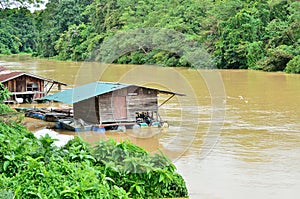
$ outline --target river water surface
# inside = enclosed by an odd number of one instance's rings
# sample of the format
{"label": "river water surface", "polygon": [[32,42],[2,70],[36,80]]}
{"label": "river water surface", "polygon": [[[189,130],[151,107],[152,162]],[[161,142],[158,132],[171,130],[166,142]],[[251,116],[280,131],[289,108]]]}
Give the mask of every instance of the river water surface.
{"label": "river water surface", "polygon": [[[170,68],[150,66],[124,65],[106,65],[98,63],[64,62],[40,59],[35,59],[25,56],[11,56],[9,57],[0,57],[0,65],[5,66],[10,69],[23,71],[64,82],[70,87],[98,80],[136,84],[165,89],[187,95],[183,97],[175,97],[160,108],[160,116],[170,124],[169,129],[161,131],[154,136],[150,136],[146,131],[145,136],[137,135],[128,130],[124,133],[108,133],[101,135],[94,133],[81,133],[82,137],[92,143],[103,137],[113,137],[119,140],[129,139],[133,142],[153,152],[161,150],[171,158],[186,181],[191,198],[298,198],[300,193],[300,76],[281,73],[268,73],[259,71],[239,70],[204,71],[181,68]],[[51,103],[43,106],[66,106],[64,105]],[[161,103],[168,96],[160,96]],[[61,131],[64,135],[73,133]],[[36,106],[34,103],[28,106]],[[39,129],[42,125],[36,125]]]}

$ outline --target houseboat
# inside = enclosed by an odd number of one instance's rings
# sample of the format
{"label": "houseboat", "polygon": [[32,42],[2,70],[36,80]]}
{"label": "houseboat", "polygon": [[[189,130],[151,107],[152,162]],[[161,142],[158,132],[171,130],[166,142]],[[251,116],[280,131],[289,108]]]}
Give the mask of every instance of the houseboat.
{"label": "houseboat", "polygon": [[[158,111],[159,107],[176,95],[180,96],[184,96],[184,94],[137,85],[106,82],[94,82],[88,84],[76,87],[72,89],[65,90],[54,94],[45,96],[40,100],[46,100],[60,102],[67,104],[73,104],[73,114],[74,120],[81,120],[88,124],[91,124],[95,127],[104,128],[107,130],[118,129],[142,127],[143,128],[152,126],[155,127],[161,127],[167,124],[160,117]],[[171,95],[164,102],[159,105],[158,102],[158,94],[164,94]]]}
{"label": "houseboat", "polygon": [[66,86],[66,84],[61,82],[50,79],[45,78],[32,74],[23,72],[15,71],[11,71],[4,67],[0,65],[0,81],[4,87],[7,87],[11,94],[11,97],[4,102],[7,103],[23,103],[25,102],[30,103],[35,100],[40,98],[46,96],[54,86],[58,86],[58,90],[61,90],[61,86]]}

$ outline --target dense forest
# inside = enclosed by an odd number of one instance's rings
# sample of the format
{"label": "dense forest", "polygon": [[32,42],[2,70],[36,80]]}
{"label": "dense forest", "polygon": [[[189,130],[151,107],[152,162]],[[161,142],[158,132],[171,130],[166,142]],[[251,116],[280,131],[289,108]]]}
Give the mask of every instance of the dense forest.
{"label": "dense forest", "polygon": [[[0,1],[1,8],[0,35],[0,54],[30,53],[34,56],[64,60],[87,61],[99,61],[99,49],[108,37],[121,33],[126,34],[132,30],[144,28],[151,28],[172,30],[185,36],[181,39],[192,41],[203,48],[211,56],[212,64],[221,69],[253,69],[269,71],[285,71],[291,73],[300,73],[300,1],[293,0],[165,0],[50,0],[46,5],[46,9],[31,12],[27,9],[29,4],[37,1],[16,1],[23,3],[21,7],[12,9],[5,5],[8,1]],[[155,64],[165,66],[175,66],[198,67],[191,64],[184,54],[154,45],[143,45],[115,58],[114,63],[139,64]],[[123,45],[131,45],[131,42],[153,40],[160,38],[144,38],[132,41],[123,37]]]}

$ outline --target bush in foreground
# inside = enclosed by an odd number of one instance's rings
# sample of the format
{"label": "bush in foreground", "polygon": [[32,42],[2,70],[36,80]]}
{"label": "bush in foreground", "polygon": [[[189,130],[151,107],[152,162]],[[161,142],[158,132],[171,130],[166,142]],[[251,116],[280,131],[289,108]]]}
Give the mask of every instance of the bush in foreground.
{"label": "bush in foreground", "polygon": [[94,148],[79,137],[76,137],[63,147],[59,148],[53,145],[54,140],[49,136],[42,137],[41,139],[37,139],[24,127],[17,123],[7,124],[3,121],[0,125],[0,197],[29,198],[161,198],[184,197],[188,195],[184,180],[179,174],[175,172],[175,167],[170,160],[161,154],[152,155],[141,148],[126,141],[118,143],[113,140],[101,140]]}

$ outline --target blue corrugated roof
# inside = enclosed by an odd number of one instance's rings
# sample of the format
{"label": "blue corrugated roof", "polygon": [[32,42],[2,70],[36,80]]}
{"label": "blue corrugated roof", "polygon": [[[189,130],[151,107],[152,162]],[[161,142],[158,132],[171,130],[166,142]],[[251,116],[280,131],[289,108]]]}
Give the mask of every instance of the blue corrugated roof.
{"label": "blue corrugated roof", "polygon": [[61,102],[67,104],[72,104],[92,97],[110,92],[116,90],[130,86],[129,84],[110,83],[108,82],[95,82],[88,84],[69,89],[50,95],[44,96],[46,97],[41,98],[41,100],[45,100],[56,101]]}
{"label": "blue corrugated roof", "polygon": [[[66,90],[50,95],[48,95],[42,98],[39,99],[43,100],[47,100],[61,102],[67,104],[72,104],[89,98],[107,93],[116,90],[131,86],[136,86],[136,85],[105,82],[94,82],[92,83],[80,86],[70,89]],[[158,92],[177,95],[184,96],[184,94],[176,93],[169,91],[162,90],[151,88],[149,89],[157,90]],[[148,87],[145,87],[141,86],[141,87],[146,88]]]}

